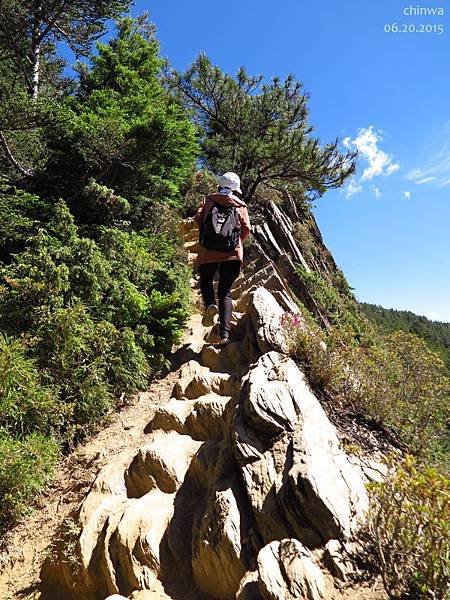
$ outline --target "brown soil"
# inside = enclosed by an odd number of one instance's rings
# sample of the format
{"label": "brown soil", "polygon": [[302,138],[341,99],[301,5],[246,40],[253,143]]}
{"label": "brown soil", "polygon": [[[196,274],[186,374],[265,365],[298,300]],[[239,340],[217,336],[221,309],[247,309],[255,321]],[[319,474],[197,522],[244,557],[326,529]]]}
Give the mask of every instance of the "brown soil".
{"label": "brown soil", "polygon": [[[128,447],[141,445],[145,438],[144,429],[153,416],[149,404],[167,402],[177,377],[174,372],[170,372],[165,378],[154,382],[147,391],[134,397],[127,406],[112,416],[104,429],[78,447],[75,451],[60,462],[52,482],[38,500],[36,509],[3,537],[0,549],[0,600],[35,599],[39,598],[38,586],[40,568],[65,519],[77,510],[98,473],[113,457]],[[191,333],[189,326],[186,335]]]}

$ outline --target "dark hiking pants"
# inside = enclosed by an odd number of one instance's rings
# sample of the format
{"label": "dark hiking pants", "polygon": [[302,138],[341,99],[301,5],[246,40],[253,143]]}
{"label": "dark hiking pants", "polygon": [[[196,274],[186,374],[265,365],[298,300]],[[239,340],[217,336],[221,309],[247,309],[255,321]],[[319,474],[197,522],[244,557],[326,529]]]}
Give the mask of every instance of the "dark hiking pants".
{"label": "dark hiking pants", "polygon": [[219,336],[229,335],[232,310],[231,288],[240,271],[241,265],[240,260],[226,260],[226,261],[207,263],[198,266],[200,277],[200,287],[201,293],[205,307],[215,303],[215,296],[213,284],[217,269],[219,272],[218,288],[219,320],[220,325],[219,332]]}

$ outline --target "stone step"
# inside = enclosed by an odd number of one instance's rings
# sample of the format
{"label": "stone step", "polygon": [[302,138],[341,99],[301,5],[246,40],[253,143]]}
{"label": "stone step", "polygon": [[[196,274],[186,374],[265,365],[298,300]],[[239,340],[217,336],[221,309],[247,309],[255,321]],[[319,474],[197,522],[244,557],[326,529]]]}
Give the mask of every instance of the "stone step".
{"label": "stone step", "polygon": [[198,253],[200,246],[198,242],[198,240],[189,240],[184,243],[184,248],[190,252],[194,253]]}
{"label": "stone step", "polygon": [[220,395],[233,395],[239,388],[239,379],[236,375],[222,372],[213,372],[207,367],[200,364],[195,360],[191,360],[186,363],[180,368],[178,373],[179,379],[175,384],[172,392],[172,396],[179,399],[184,397],[188,399],[196,399],[206,394],[212,393],[216,393]]}
{"label": "stone step", "polygon": [[166,404],[157,407],[153,418],[146,428],[146,432],[160,429],[164,431],[175,431],[183,435],[187,435],[196,440],[203,441],[222,438],[224,434],[224,413],[226,405],[232,397],[210,393],[200,397],[196,400],[180,399],[173,398]]}
{"label": "stone step", "polygon": [[[194,440],[188,435],[181,435],[175,431],[159,431],[154,434],[151,442],[141,447],[126,470],[124,475],[128,498],[140,498],[156,487],[163,492],[169,494],[175,493],[181,485],[191,461],[200,446],[199,442]],[[177,451],[173,452],[175,447]]]}
{"label": "stone step", "polygon": [[208,367],[211,371],[225,373],[231,373],[240,374],[244,366],[245,366],[241,352],[241,341],[234,341],[222,346],[204,345],[200,353],[200,357],[202,365]]}

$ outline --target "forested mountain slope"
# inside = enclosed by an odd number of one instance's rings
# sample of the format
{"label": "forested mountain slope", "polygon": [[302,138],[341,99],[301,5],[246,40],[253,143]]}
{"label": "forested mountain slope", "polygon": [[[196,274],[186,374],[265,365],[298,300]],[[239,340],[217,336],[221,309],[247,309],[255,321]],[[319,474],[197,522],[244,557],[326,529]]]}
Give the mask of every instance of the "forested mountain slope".
{"label": "forested mountain slope", "polygon": [[450,372],[450,323],[429,320],[427,317],[417,315],[410,311],[391,309],[387,309],[377,305],[366,303],[359,303],[364,314],[384,331],[388,333],[401,330],[414,334],[425,340],[433,350],[439,353],[444,361],[449,372]]}

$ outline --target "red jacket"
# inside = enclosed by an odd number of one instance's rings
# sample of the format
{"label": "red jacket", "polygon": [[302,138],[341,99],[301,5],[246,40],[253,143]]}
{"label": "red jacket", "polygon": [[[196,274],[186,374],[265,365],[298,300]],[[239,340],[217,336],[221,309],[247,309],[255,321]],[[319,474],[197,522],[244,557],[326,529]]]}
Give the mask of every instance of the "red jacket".
{"label": "red jacket", "polygon": [[228,260],[237,260],[243,261],[243,240],[250,234],[250,222],[247,207],[244,201],[233,195],[216,193],[208,196],[202,203],[198,209],[194,217],[199,229],[206,215],[212,207],[214,202],[226,206],[235,206],[240,217],[241,235],[238,245],[233,251],[227,252],[212,250],[199,246],[199,252],[196,261],[196,265],[213,262],[220,262]]}

